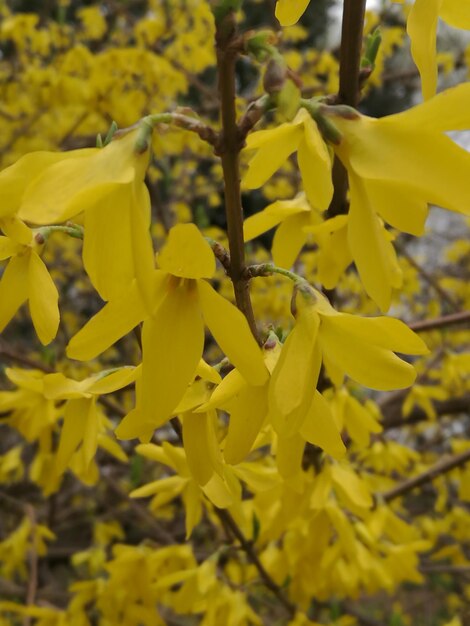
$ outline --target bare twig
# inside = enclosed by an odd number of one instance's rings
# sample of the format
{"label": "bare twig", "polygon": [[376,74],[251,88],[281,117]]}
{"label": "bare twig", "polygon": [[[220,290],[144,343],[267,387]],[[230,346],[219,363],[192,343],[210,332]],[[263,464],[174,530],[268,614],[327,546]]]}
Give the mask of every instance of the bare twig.
{"label": "bare twig", "polygon": [[228,510],[214,507],[215,512],[225,527],[229,528],[231,532],[239,542],[241,547],[249,560],[256,568],[264,584],[276,597],[288,613],[290,617],[294,616],[297,610],[294,604],[290,602],[279,585],[274,581],[261,562],[252,543],[246,538]]}
{"label": "bare twig", "polygon": [[470,461],[470,449],[459,454],[439,462],[432,467],[420,474],[405,481],[386,492],[381,495],[381,499],[387,502],[391,501],[406,494],[414,489],[434,480],[437,477],[465,464]]}
{"label": "bare twig", "polygon": [[463,311],[431,319],[414,322],[408,324],[409,328],[416,332],[424,332],[448,327],[470,322],[470,311]]}
{"label": "bare twig", "polygon": [[[419,407],[415,407],[407,417],[402,417],[401,412],[401,403],[396,411],[396,404],[391,404],[387,414],[387,410],[383,411],[384,419],[382,423],[384,430],[389,430],[393,428],[409,426],[429,419],[424,410]],[[468,394],[458,398],[452,398],[441,401],[434,401],[433,404],[437,416],[441,416],[455,414],[469,411],[470,407],[470,395]]]}
{"label": "bare twig", "polygon": [[249,292],[249,284],[245,276],[245,257],[243,227],[243,211],[241,201],[239,164],[239,155],[242,145],[236,118],[235,98],[236,94],[235,83],[235,64],[239,51],[234,12],[230,11],[218,25],[216,35],[216,42],[218,77],[218,87],[220,100],[222,124],[222,133],[218,148],[218,152],[221,157],[224,180],[225,206],[227,221],[227,227],[231,260],[230,265],[230,277],[233,284],[237,306],[245,316],[253,334],[257,339],[257,330]]}
{"label": "bare twig", "polygon": [[[356,107],[360,96],[360,64],[362,49],[363,32],[366,0],[344,0],[341,47],[340,51],[339,90],[336,100],[338,103]],[[333,170],[334,195],[328,211],[328,217],[333,217],[347,212],[348,208],[346,198],[348,185],[346,169],[338,158],[334,159]]]}

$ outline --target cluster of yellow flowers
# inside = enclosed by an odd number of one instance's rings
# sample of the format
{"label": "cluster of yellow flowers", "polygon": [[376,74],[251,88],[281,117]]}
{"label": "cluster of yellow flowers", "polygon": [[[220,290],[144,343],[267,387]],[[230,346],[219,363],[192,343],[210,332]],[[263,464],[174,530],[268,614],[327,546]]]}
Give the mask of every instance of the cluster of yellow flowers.
{"label": "cluster of yellow flowers", "polygon": [[[100,481],[99,450],[126,464],[129,449],[116,440],[140,439],[133,452],[146,460],[150,479],[140,477],[130,490],[130,498],[152,497],[148,508],[158,522],[173,516],[181,500],[185,515],[185,538],[192,537],[204,518],[217,527],[225,509],[243,538],[244,557],[222,546],[201,556],[186,545],[128,545],[119,522],[96,524],[92,547],[73,556],[73,564],[87,578],[70,586],[71,598],[65,609],[0,601],[0,613],[34,618],[37,626],[89,626],[91,614],[99,615],[99,623],[128,626],[165,624],[167,615],[202,615],[202,626],[263,624],[250,595],[263,571],[280,594],[287,589],[290,626],[317,625],[308,617],[311,604],[394,590],[403,582],[421,584],[420,555],[432,551],[438,538],[449,532],[458,540],[469,513],[459,506],[448,519],[444,508],[456,484],[461,501],[469,501],[468,471],[451,475],[451,485],[439,484],[440,523],[407,524],[404,504],[391,505],[394,477],[422,471],[432,462],[403,443],[381,439],[381,407],[377,398],[364,400],[363,386],[377,392],[413,388],[401,396],[405,417],[417,408],[436,421],[435,401],[469,393],[469,353],[447,348],[440,365],[410,358],[428,355],[427,344],[402,321],[386,316],[367,317],[336,310],[321,289],[335,290],[353,261],[363,288],[384,314],[389,310],[394,289],[400,289],[407,269],[398,261],[389,225],[400,232],[422,236],[430,204],[470,216],[470,155],[450,139],[447,132],[470,128],[470,84],[463,84],[435,96],[435,27],[438,17],[466,29],[470,16],[453,0],[415,1],[407,17],[413,55],[422,78],[425,103],[378,120],[324,99],[297,99],[296,111],[276,126],[247,134],[243,190],[260,188],[296,153],[303,189],[295,198],[282,196],[244,221],[245,242],[277,227],[270,260],[247,267],[243,280],[288,280],[292,314],[284,331],[265,325],[256,338],[244,314],[225,295],[230,281],[217,266],[221,247],[191,222],[168,227],[164,243],[155,250],[147,176],[152,174],[152,148],[171,123],[194,130],[199,118],[163,112],[188,90],[188,73],[201,71],[214,63],[212,14],[206,2],[190,3],[195,12],[189,27],[182,2],[152,5],[153,15],[136,22],[131,35],[110,33],[112,45],[94,55],[85,46],[108,36],[108,23],[97,7],[81,9],[79,37],[71,46],[71,32],[63,24],[46,33],[31,16],[6,14],[1,36],[15,42],[24,68],[37,55],[35,112],[42,111],[41,98],[57,101],[59,131],[0,172],[0,260],[7,261],[0,280],[0,333],[26,301],[37,336],[44,347],[54,340],[62,323],[58,290],[42,257],[55,231],[83,240],[81,260],[90,282],[104,304],[67,342],[67,355],[55,369],[8,368],[5,373],[15,390],[0,391],[1,420],[36,448],[28,473],[46,497],[59,491],[67,468],[89,487]],[[27,553],[44,554],[55,534],[28,518],[0,544],[0,577],[24,580]],[[110,109],[124,128],[108,135],[104,146],[52,152],[71,119],[83,129],[101,129]],[[142,353],[137,363],[99,371],[101,364],[72,364],[93,361],[134,330]],[[349,213],[330,217],[335,159],[345,168],[349,184]],[[0,483],[9,483],[24,475],[20,450],[16,446],[0,459]],[[276,15],[283,25],[296,23],[309,1],[278,0]],[[299,256],[307,242],[314,242],[316,289],[300,274],[309,270],[307,257]],[[432,557],[467,565],[466,549],[455,544]],[[65,49],[57,58],[59,73],[41,63],[52,49]],[[8,160],[22,149],[15,134],[22,123],[10,132]],[[455,441],[454,453],[467,451],[468,441]],[[120,411],[106,395],[119,391]],[[328,622],[348,626],[353,618],[346,616]],[[423,379],[440,383],[414,385],[418,371]],[[171,419],[182,445],[169,435]],[[168,32],[181,26],[183,32],[172,40]],[[55,111],[41,112],[47,125]],[[84,75],[91,77],[77,99]],[[184,51],[201,47],[192,59]],[[429,335],[430,348],[441,344]]]}

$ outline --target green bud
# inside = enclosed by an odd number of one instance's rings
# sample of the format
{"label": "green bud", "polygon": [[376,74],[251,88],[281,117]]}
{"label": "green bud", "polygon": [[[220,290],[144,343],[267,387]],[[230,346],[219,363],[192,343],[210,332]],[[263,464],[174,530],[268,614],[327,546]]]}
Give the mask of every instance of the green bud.
{"label": "green bud", "polygon": [[381,30],[377,27],[372,33],[367,36],[365,43],[365,50],[363,58],[361,60],[361,68],[369,68],[373,69],[375,66],[375,62],[382,40]]}
{"label": "green bud", "polygon": [[252,55],[257,60],[261,62],[265,61],[277,53],[277,49],[272,45],[276,43],[276,37],[275,32],[268,30],[257,31],[251,31],[245,34],[245,46],[246,52]]}

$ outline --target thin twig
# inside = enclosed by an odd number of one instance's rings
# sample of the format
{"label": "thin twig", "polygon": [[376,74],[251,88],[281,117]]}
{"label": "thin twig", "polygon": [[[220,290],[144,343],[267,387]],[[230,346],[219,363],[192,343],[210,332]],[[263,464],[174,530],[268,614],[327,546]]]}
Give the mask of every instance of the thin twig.
{"label": "thin twig", "polygon": [[470,322],[470,311],[463,311],[431,319],[408,323],[409,328],[416,332],[424,332],[442,328],[445,328],[468,322]]}
{"label": "thin twig", "polygon": [[[227,535],[231,535],[237,539],[250,562],[255,566],[265,586],[275,595],[291,617],[294,616],[297,610],[294,604],[290,602],[281,589],[266,570],[260,560],[252,543],[246,538],[236,522],[228,510],[219,508],[214,506],[214,510],[220,521]],[[180,421],[176,416],[170,420],[171,424],[181,443],[184,445],[183,438],[183,429]]]}
{"label": "thin twig", "polygon": [[245,257],[243,227],[243,212],[241,200],[239,162],[239,155],[242,144],[237,124],[235,102],[236,93],[235,82],[235,65],[238,54],[235,15],[231,10],[218,25],[216,35],[216,43],[218,78],[218,87],[220,100],[222,124],[222,134],[217,153],[221,156],[224,181],[225,206],[227,221],[227,228],[231,260],[230,265],[230,276],[234,288],[236,304],[245,316],[254,336],[258,335],[249,292],[249,284],[245,276]]}
{"label": "thin twig", "polygon": [[[393,409],[387,416],[387,411],[383,411],[384,418],[382,424],[384,431],[396,428],[409,426],[430,419],[425,411],[419,407],[415,407],[407,417],[401,417],[401,404],[397,412],[394,405],[390,405]],[[470,395],[468,394],[458,398],[450,398],[446,400],[433,402],[433,406],[437,416],[442,416],[461,413],[470,411]]]}
{"label": "thin twig", "polygon": [[233,518],[228,510],[214,507],[215,512],[225,527],[228,527],[240,544],[241,547],[247,556],[249,560],[256,568],[264,584],[277,598],[282,605],[286,610],[290,617],[294,616],[297,610],[294,604],[290,602],[279,585],[274,581],[261,562],[251,542],[247,540],[243,533]]}
{"label": "thin twig", "polygon": [[414,489],[434,480],[437,477],[465,464],[470,461],[470,449],[459,454],[439,462],[432,467],[420,474],[405,481],[386,492],[381,495],[381,499],[386,502],[389,502],[408,493]]}
{"label": "thin twig", "polygon": [[428,564],[420,566],[420,571],[425,574],[431,574],[438,573],[456,575],[470,575],[470,566],[466,565],[450,565]]}
{"label": "thin twig", "polygon": [[[339,86],[339,91],[336,99],[337,103],[356,107],[360,97],[360,65],[362,49],[364,20],[366,0],[344,0],[342,24],[342,35],[340,53]],[[340,214],[347,213],[348,208],[346,199],[348,186],[347,172],[343,164],[335,157],[333,167],[333,173],[334,195],[328,211],[328,217],[333,217]]]}

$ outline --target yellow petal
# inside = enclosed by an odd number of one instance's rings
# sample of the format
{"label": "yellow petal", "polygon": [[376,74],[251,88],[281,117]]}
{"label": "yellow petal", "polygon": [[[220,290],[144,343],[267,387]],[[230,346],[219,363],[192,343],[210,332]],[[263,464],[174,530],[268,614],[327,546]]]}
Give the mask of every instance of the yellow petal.
{"label": "yellow petal", "polygon": [[245,317],[237,308],[219,294],[206,281],[202,280],[197,282],[201,306],[205,321],[218,344],[230,361],[239,371],[246,381],[253,385],[261,385],[268,379],[268,373],[264,363],[261,350],[252,335]]}
{"label": "yellow petal", "polygon": [[117,299],[125,291],[135,275],[132,245],[132,240],[129,235],[131,231],[131,208],[132,188],[131,184],[118,186],[95,206],[85,211],[83,253],[83,261],[85,269],[93,285],[103,300]]}
{"label": "yellow petal", "polygon": [[244,186],[249,189],[257,188],[261,186],[283,165],[291,154],[296,151],[303,134],[302,126],[289,123],[285,123],[273,129],[262,131],[258,131],[249,135],[247,139],[246,149],[259,149],[249,162],[248,169],[242,181]]}
{"label": "yellow petal", "polygon": [[423,96],[425,100],[429,99],[435,94],[437,85],[436,37],[439,12],[442,0],[416,0],[412,7],[407,20],[407,31],[411,40],[411,52],[415,63],[421,75]]}
{"label": "yellow petal", "polygon": [[64,419],[56,458],[57,470],[60,474],[65,470],[72,456],[82,441],[85,433],[87,416],[91,406],[92,401],[89,399],[77,399],[75,400],[69,400],[66,405],[64,413]]}
{"label": "yellow petal", "polygon": [[43,391],[44,395],[47,399],[57,400],[58,399],[74,399],[86,397],[90,399],[91,395],[86,391],[87,381],[78,381],[65,377],[61,372],[44,375],[43,383],[44,387]]}
{"label": "yellow petal", "polygon": [[[367,197],[369,180],[374,179],[376,184],[373,210],[380,212],[379,181],[389,181],[391,185],[383,187],[380,196],[387,196],[394,187],[401,187],[397,200],[406,202],[406,210],[413,210],[418,200],[467,214],[470,210],[466,199],[470,194],[470,181],[468,175],[470,164],[470,155],[442,133],[442,128],[451,129],[455,126],[450,121],[465,123],[462,107],[457,107],[456,116],[445,105],[446,99],[438,95],[435,106],[427,103],[400,114],[374,119],[362,116],[358,119],[351,120],[335,117],[335,122],[343,134],[343,141],[335,150],[348,169],[351,180],[354,174],[361,178],[363,189],[360,194]],[[439,109],[443,120],[449,119],[448,123],[429,123],[427,118],[436,117]],[[467,112],[465,129],[470,127],[470,117]],[[411,201],[406,200],[408,190],[412,192]],[[421,120],[420,113],[422,109],[426,121]]]}
{"label": "yellow petal", "polygon": [[368,318],[349,314],[338,314],[329,317],[329,321],[334,328],[349,335],[359,341],[363,341],[366,344],[373,344],[392,351],[407,354],[427,354],[429,351],[424,341],[401,321],[393,318],[385,317],[372,317]]}
{"label": "yellow petal", "polygon": [[17,254],[21,249],[21,245],[17,243],[8,237],[0,236],[0,260],[4,260],[8,258]]}
{"label": "yellow petal", "polygon": [[440,17],[452,27],[470,30],[470,5],[466,2],[462,2],[462,0],[442,0],[442,4],[440,10]]}
{"label": "yellow petal", "polygon": [[248,385],[246,381],[236,369],[234,369],[227,374],[219,385],[213,391],[209,400],[196,410],[199,412],[203,412],[215,408],[224,408],[229,400],[243,391]]}
{"label": "yellow petal", "polygon": [[336,324],[335,317],[322,317],[320,332],[320,341],[323,352],[334,365],[364,386],[380,390],[389,390],[410,387],[416,378],[416,372],[412,365],[401,360],[391,351],[366,342],[362,338],[345,330],[343,324]]}
{"label": "yellow petal", "polygon": [[378,433],[382,431],[382,427],[373,417],[370,411],[359,403],[354,397],[348,396],[345,405],[345,416],[346,426],[352,440],[361,446],[365,447],[369,445],[370,441],[370,433]]}
{"label": "yellow petal", "polygon": [[220,477],[218,474],[214,473],[211,479],[203,488],[205,494],[214,505],[220,508],[227,508],[233,504],[236,495],[232,489],[232,485],[228,484],[227,481]]}
{"label": "yellow petal", "polygon": [[367,194],[371,205],[381,216],[387,223],[401,231],[407,233],[417,236],[422,236],[424,233],[425,224],[428,214],[428,204],[414,188],[405,183],[398,185],[394,182],[381,180],[367,180]]}
{"label": "yellow petal", "polygon": [[130,229],[134,267],[134,271],[142,298],[150,315],[153,312],[155,303],[154,301],[155,281],[155,257],[152,240],[150,232],[150,218],[151,206],[149,193],[147,187],[143,184],[136,184],[133,189],[133,198],[131,212]]}
{"label": "yellow petal", "polygon": [[276,460],[280,475],[287,480],[300,472],[302,459],[305,446],[305,441],[299,434],[295,434],[291,437],[279,436],[277,441]]}
{"label": "yellow petal", "polygon": [[33,234],[32,230],[25,225],[24,222],[19,219],[15,216],[10,216],[0,220],[0,226],[4,233],[11,239],[19,244],[28,245],[32,243]]}
{"label": "yellow petal", "polygon": [[380,307],[384,312],[390,307],[392,288],[401,286],[401,273],[393,246],[387,237],[379,219],[371,207],[364,186],[358,177],[350,175],[351,199],[348,226],[348,238],[351,252],[358,270],[362,282],[368,294]]}
{"label": "yellow petal", "polygon": [[333,187],[331,171],[332,167],[330,155],[316,124],[307,111],[301,110],[304,121],[304,135],[299,145],[298,152],[298,162],[306,195],[311,205],[316,209],[323,211],[327,209],[331,201],[333,194]]}
{"label": "yellow petal", "polygon": [[292,267],[306,241],[307,236],[302,228],[310,222],[309,215],[305,213],[301,213],[288,218],[280,225],[275,234],[271,251],[274,263],[279,266],[288,269]]}
{"label": "yellow petal", "polygon": [[128,291],[119,298],[108,303],[72,338],[68,345],[67,352],[68,357],[79,360],[89,360],[97,356],[138,325],[147,315],[146,310],[135,281],[129,287]]}
{"label": "yellow petal", "polygon": [[29,285],[29,307],[33,323],[37,334],[42,344],[47,345],[55,338],[59,324],[60,316],[58,305],[58,293],[54,283],[44,263],[36,253],[32,252],[30,255],[28,280]]}
{"label": "yellow petal", "polygon": [[298,316],[294,328],[283,345],[281,353],[272,375],[269,387],[269,405],[270,417],[277,432],[281,435],[287,437],[292,436],[298,429],[304,420],[306,413],[312,402],[321,364],[321,359],[318,352],[317,339],[319,324],[319,317],[311,308],[305,307]]}
{"label": "yellow petal", "polygon": [[11,258],[3,273],[0,283],[0,333],[5,328],[22,304],[27,300],[28,292],[29,254],[25,254]]}
{"label": "yellow petal", "polygon": [[100,374],[88,379],[87,392],[96,395],[101,395],[114,392],[127,386],[136,381],[136,378],[141,375],[141,366],[137,367],[128,367],[122,367],[115,371],[108,373],[100,373]]}
{"label": "yellow petal", "polygon": [[276,5],[275,14],[276,18],[278,19],[282,26],[290,26],[296,23],[300,18],[306,9],[310,1],[311,0],[278,0]]}
{"label": "yellow petal", "polygon": [[300,430],[301,436],[308,442],[321,448],[328,454],[338,459],[345,455],[346,450],[339,431],[336,425],[332,412],[328,403],[319,391],[315,391],[314,399]]}
{"label": "yellow petal", "polygon": [[237,464],[243,461],[250,451],[265,419],[267,415],[268,408],[267,397],[267,387],[265,385],[256,387],[250,386],[246,386],[234,399],[230,401],[228,410],[230,414],[230,418],[227,437],[225,441],[224,456],[227,463],[232,464]]}
{"label": "yellow petal", "polygon": [[370,508],[373,503],[372,498],[365,482],[361,479],[352,471],[336,464],[331,467],[331,475],[337,491],[339,491],[345,500],[355,506],[361,508]]}
{"label": "yellow petal", "polygon": [[185,515],[186,513],[185,522],[186,538],[188,540],[194,528],[200,521],[202,517],[202,510],[201,493],[197,484],[193,481],[189,481],[186,485],[182,493],[182,497],[185,509]]}
{"label": "yellow petal", "polygon": [[269,230],[284,220],[299,213],[310,213],[311,209],[306,199],[304,194],[301,194],[292,200],[274,202],[258,213],[247,218],[244,222],[244,238],[246,242],[257,237],[261,234]]}
{"label": "yellow petal", "polygon": [[[453,130],[467,130],[470,125],[470,112],[467,104],[470,97],[470,82],[466,82],[445,90],[426,101],[393,117],[402,124],[406,124],[410,129],[420,127],[430,129],[435,132],[445,132]],[[461,3],[463,7],[465,3]]]}
{"label": "yellow petal", "polygon": [[185,413],[183,416],[183,441],[188,465],[191,473],[199,485],[203,486],[207,484],[215,472],[220,474],[222,470],[222,461],[216,434],[214,427],[214,416],[209,413]]}
{"label": "yellow petal", "polygon": [[142,377],[142,413],[146,422],[156,428],[166,422],[184,395],[189,384],[193,379],[203,351],[204,337],[203,325],[196,286],[193,284],[174,287],[170,290],[152,318],[145,321],[142,336],[143,354]]}
{"label": "yellow petal", "polygon": [[45,224],[64,221],[80,213],[89,206],[95,206],[118,186],[129,184],[136,179],[142,181],[148,161],[148,152],[138,155],[134,149],[137,131],[135,130],[122,136],[116,137],[105,148],[73,151],[74,157],[67,157],[49,166],[27,186],[18,216],[22,219],[39,224]]}
{"label": "yellow petal", "polygon": [[[11,215],[17,212],[21,205],[22,200],[26,187],[47,168],[56,163],[65,159],[76,157],[76,151],[65,153],[44,151],[31,153],[23,156],[15,163],[0,173],[0,217]],[[81,151],[84,156],[94,153],[94,149]]]}
{"label": "yellow petal", "polygon": [[129,495],[132,498],[138,498],[151,496],[166,491],[174,491],[179,494],[184,484],[180,476],[172,476],[148,483],[132,491]]}
{"label": "yellow petal", "polygon": [[205,278],[209,278],[213,276],[215,272],[215,258],[209,245],[203,237],[197,227],[191,223],[186,224],[179,224],[175,226],[170,230],[166,244],[158,254],[157,260],[160,268],[165,271],[175,276],[194,279]]}
{"label": "yellow petal", "polygon": [[222,380],[222,379],[219,373],[215,368],[211,366],[202,359],[201,359],[198,364],[196,372],[196,375],[206,381],[211,382],[215,384],[219,384]]}

